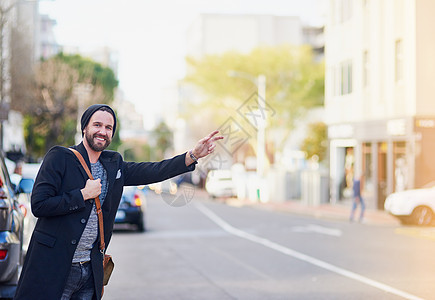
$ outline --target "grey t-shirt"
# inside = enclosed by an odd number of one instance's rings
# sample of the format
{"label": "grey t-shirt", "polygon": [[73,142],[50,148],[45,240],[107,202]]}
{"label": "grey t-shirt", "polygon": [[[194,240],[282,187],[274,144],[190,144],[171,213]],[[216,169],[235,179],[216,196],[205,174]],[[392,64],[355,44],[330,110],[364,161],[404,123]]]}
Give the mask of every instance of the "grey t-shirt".
{"label": "grey t-shirt", "polygon": [[[97,238],[98,234],[98,218],[96,212],[96,206],[94,202],[88,221],[80,239],[73,257],[72,263],[88,261],[90,260],[90,256],[91,250]],[[98,161],[95,163],[91,163],[91,172],[94,179],[100,179],[102,184],[101,193],[99,197],[102,206],[107,193],[108,187],[107,173],[102,164]]]}

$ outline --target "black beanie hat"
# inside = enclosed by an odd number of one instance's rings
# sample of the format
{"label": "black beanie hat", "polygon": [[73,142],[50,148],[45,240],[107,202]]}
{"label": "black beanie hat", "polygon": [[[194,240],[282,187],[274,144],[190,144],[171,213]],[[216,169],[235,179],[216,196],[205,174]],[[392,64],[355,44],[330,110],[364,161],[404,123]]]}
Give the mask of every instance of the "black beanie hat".
{"label": "black beanie hat", "polygon": [[112,137],[114,136],[116,127],[116,117],[114,112],[112,108],[109,106],[105,104],[94,104],[87,108],[85,112],[83,114],[81,118],[81,126],[82,136],[84,135],[83,131],[89,122],[92,116],[95,112],[99,110],[103,107],[108,108],[109,111],[112,115],[114,119],[113,131],[112,132]]}

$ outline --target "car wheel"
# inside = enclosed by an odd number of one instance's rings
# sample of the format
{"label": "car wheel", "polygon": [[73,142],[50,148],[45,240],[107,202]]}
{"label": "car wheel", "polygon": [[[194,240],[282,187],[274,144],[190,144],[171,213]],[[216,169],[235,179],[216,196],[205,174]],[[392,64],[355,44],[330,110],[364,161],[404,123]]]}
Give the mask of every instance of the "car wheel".
{"label": "car wheel", "polygon": [[422,226],[426,226],[431,224],[433,220],[433,214],[432,210],[428,207],[424,206],[420,206],[416,208],[415,208],[412,214],[412,218],[415,224]]}
{"label": "car wheel", "polygon": [[138,232],[144,232],[146,231],[144,221],[141,222],[137,224],[137,228]]}

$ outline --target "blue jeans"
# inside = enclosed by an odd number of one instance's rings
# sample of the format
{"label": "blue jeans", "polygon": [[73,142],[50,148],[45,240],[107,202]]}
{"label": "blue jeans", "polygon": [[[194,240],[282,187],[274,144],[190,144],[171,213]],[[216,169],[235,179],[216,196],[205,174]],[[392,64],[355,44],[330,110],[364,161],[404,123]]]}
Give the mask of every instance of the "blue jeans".
{"label": "blue jeans", "polygon": [[63,292],[61,300],[89,300],[93,299],[95,292],[93,275],[92,270],[91,261],[83,264],[77,263],[73,263]]}
{"label": "blue jeans", "polygon": [[358,203],[358,201],[361,206],[361,210],[360,214],[359,221],[362,221],[364,216],[365,206],[365,204],[363,198],[360,196],[355,196],[354,199],[351,212],[350,219],[352,222],[354,218],[354,214],[356,210]]}

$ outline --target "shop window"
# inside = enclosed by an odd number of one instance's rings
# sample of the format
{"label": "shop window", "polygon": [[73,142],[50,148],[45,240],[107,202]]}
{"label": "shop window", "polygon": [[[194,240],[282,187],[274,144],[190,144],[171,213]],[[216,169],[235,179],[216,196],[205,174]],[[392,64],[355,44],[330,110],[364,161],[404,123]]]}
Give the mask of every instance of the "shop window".
{"label": "shop window", "polygon": [[345,198],[350,198],[353,196],[353,192],[352,187],[353,187],[354,167],[355,161],[354,152],[354,148],[352,147],[347,147],[349,148],[345,148],[344,175],[343,185],[342,188],[342,197]]}
{"label": "shop window", "polygon": [[369,188],[373,185],[373,161],[372,148],[372,144],[370,143],[363,143],[363,150],[362,148],[363,155],[362,160],[363,158],[362,165],[365,185],[368,189]]}
{"label": "shop window", "polygon": [[394,142],[393,146],[394,156],[394,171],[393,175],[394,181],[394,192],[402,191],[406,189],[408,185],[408,169],[406,157],[406,142],[403,141],[399,142]]}
{"label": "shop window", "polygon": [[387,194],[387,156],[388,144],[385,142],[378,143],[378,147],[377,160],[378,160],[377,167],[377,205],[378,209],[384,209],[384,204]]}

